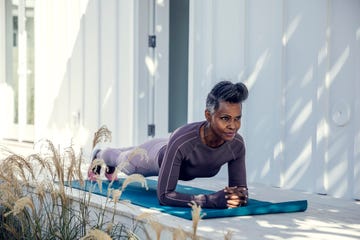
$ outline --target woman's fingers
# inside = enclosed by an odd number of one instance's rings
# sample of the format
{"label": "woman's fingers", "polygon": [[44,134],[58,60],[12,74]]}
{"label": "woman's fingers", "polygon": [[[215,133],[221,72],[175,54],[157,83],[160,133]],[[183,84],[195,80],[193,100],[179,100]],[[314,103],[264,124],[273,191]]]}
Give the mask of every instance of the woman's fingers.
{"label": "woman's fingers", "polygon": [[225,187],[226,197],[228,199],[227,202],[228,207],[230,208],[247,205],[248,201],[248,191],[246,187]]}
{"label": "woman's fingers", "polygon": [[228,195],[236,195],[240,197],[246,197],[248,196],[248,192],[247,188],[241,187],[225,187],[225,190],[224,190],[227,194]]}
{"label": "woman's fingers", "polygon": [[240,200],[238,199],[230,199],[228,200],[227,201],[227,206],[230,208],[234,208],[239,206],[240,202]]}
{"label": "woman's fingers", "polygon": [[227,201],[227,205],[230,209],[231,208],[242,206],[246,206],[247,204],[247,200],[245,199],[228,199]]}
{"label": "woman's fingers", "polygon": [[226,197],[228,199],[240,199],[240,197],[236,194],[227,194]]}

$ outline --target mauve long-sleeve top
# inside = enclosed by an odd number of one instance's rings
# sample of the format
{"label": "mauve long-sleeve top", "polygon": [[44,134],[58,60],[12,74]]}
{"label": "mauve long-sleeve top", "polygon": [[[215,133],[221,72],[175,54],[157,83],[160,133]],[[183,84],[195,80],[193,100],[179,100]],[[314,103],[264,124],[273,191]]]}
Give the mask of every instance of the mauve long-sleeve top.
{"label": "mauve long-sleeve top", "polygon": [[178,180],[191,180],[195,178],[215,176],[219,171],[222,165],[227,163],[228,167],[228,186],[247,186],[246,178],[245,157],[245,147],[243,138],[238,133],[232,141],[227,141],[220,146],[215,148],[211,148],[202,142],[200,134],[200,128],[206,121],[201,122],[191,123],[177,129],[171,136],[167,145],[162,148],[159,152],[158,158],[160,169],[158,180],[157,193],[160,204],[173,206],[188,207],[190,202],[194,201],[203,208],[227,208],[224,189],[211,194],[192,195],[181,193],[175,191]]}

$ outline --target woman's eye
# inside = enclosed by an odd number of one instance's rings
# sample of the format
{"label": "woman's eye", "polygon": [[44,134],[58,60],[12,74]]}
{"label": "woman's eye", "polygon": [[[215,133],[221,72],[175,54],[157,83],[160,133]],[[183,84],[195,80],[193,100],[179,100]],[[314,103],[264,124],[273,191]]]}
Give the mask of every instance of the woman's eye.
{"label": "woman's eye", "polygon": [[229,121],[230,118],[228,117],[221,117],[221,120],[225,121]]}

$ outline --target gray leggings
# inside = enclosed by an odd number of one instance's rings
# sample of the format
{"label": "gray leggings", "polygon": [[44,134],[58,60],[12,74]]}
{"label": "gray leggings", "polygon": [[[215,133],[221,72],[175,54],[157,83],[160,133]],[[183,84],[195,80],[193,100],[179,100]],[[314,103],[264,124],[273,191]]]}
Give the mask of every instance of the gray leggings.
{"label": "gray leggings", "polygon": [[159,172],[158,155],[160,149],[165,146],[168,142],[168,138],[159,138],[155,139],[152,139],[140,145],[135,147],[121,148],[106,148],[102,150],[97,153],[97,158],[102,158],[107,166],[114,167],[121,166],[121,171],[128,175],[136,173],[141,174],[146,177],[149,176],[157,176]]}

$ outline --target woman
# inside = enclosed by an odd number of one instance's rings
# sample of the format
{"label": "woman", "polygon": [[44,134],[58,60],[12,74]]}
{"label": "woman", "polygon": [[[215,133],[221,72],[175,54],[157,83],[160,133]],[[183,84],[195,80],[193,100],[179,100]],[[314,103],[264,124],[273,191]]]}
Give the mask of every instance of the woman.
{"label": "woman", "polygon": [[[93,151],[93,158],[103,159],[108,167],[105,175],[110,180],[116,177],[114,173],[115,167],[129,159],[132,153],[133,158],[121,170],[126,174],[138,173],[146,176],[158,176],[157,194],[160,204],[173,206],[188,207],[190,202],[194,201],[203,208],[231,208],[246,205],[248,197],[245,163],[245,147],[243,138],[237,133],[241,126],[242,108],[242,102],[248,98],[248,91],[245,85],[241,83],[233,83],[229,81],[221,81],[215,85],[207,97],[205,113],[206,121],[192,123],[184,125],[173,132],[169,139],[152,139],[137,147],[119,149],[96,146]],[[228,186],[221,190],[212,194],[191,195],[180,193],[175,191],[178,180],[190,180],[200,177],[211,177],[217,175],[222,165],[228,164]],[[88,178],[93,181],[100,172],[99,167],[91,167]],[[140,154],[134,155],[134,149],[145,149],[148,156],[144,159]]]}

